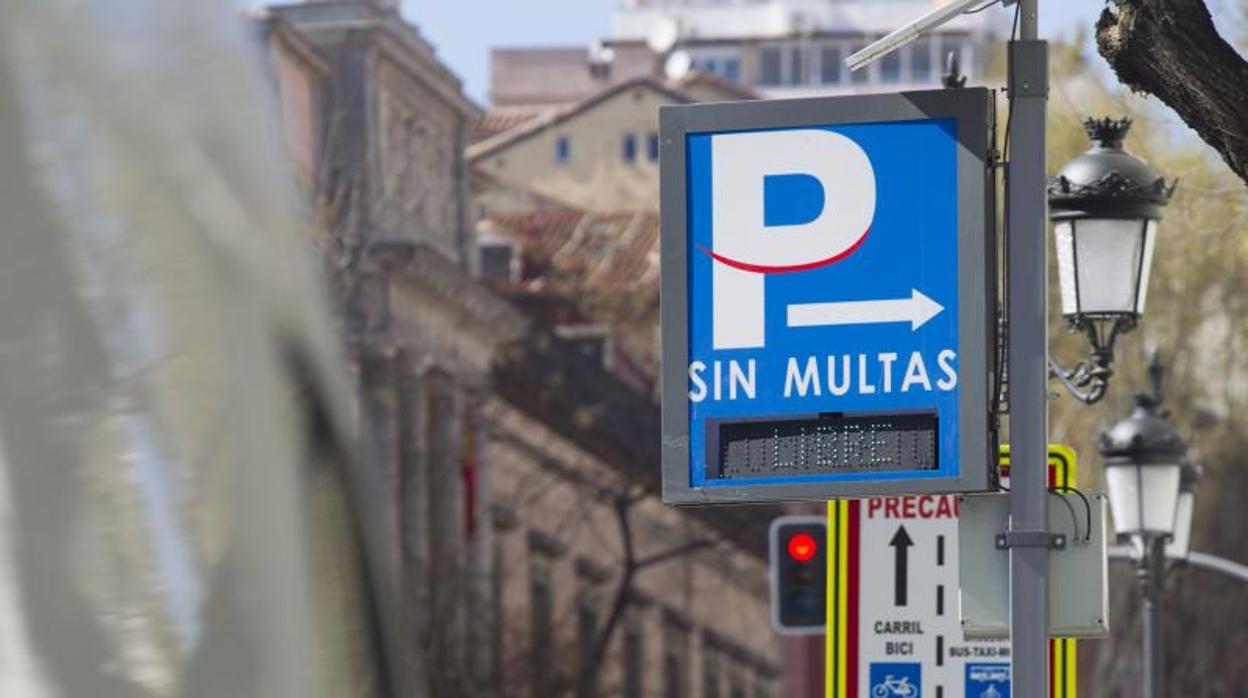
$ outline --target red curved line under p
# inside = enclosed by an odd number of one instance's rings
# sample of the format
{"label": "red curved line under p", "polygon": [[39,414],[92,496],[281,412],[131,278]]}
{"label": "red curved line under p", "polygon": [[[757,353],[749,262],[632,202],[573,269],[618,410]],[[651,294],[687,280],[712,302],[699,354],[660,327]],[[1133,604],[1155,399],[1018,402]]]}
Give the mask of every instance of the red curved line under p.
{"label": "red curved line under p", "polygon": [[700,246],[701,250],[717,261],[734,268],[755,273],[786,273],[804,271],[830,265],[842,260],[851,255],[862,245],[871,229],[867,228],[856,242],[844,251],[828,258],[798,265],[779,266],[757,265],[732,259],[716,253],[704,246]]}

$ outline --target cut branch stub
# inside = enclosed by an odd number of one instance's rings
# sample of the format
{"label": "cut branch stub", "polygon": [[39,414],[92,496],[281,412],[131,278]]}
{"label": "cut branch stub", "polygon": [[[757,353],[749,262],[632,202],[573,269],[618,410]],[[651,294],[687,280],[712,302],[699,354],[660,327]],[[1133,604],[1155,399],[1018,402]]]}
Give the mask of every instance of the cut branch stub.
{"label": "cut branch stub", "polygon": [[1098,51],[1108,62],[1121,82],[1132,90],[1153,95],[1173,109],[1186,124],[1219,153],[1234,172],[1248,183],[1248,90],[1248,64],[1219,34],[1203,0],[1118,0],[1114,6],[1104,10],[1095,25]]}

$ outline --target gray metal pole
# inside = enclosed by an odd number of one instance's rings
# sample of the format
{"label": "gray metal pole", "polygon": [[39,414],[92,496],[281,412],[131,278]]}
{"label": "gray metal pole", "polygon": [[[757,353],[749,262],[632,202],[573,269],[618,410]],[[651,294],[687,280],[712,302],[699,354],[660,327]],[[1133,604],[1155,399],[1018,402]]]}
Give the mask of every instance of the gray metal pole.
{"label": "gray metal pole", "polygon": [[[1149,698],[1160,698],[1164,693],[1164,666],[1161,611],[1165,577],[1165,541],[1155,540],[1147,546],[1144,558],[1137,561],[1139,566],[1137,571],[1144,603],[1143,622],[1143,650],[1145,694]],[[1177,564],[1188,564],[1222,574],[1242,582],[1248,582],[1248,566],[1213,555],[1192,550],[1187,559],[1173,558]],[[1124,546],[1116,546],[1108,548],[1109,559],[1132,560],[1137,557],[1134,549]]]}
{"label": "gray metal pole", "polygon": [[1008,298],[1009,433],[1011,446],[1010,545],[1010,620],[1013,669],[1013,694],[1019,698],[1048,698],[1048,630],[1047,463],[1047,250],[1045,136],[1048,78],[1047,43],[1037,40],[1037,0],[1020,0],[1020,38],[1009,45],[1010,152],[1007,172]]}
{"label": "gray metal pole", "polygon": [[1165,538],[1156,537],[1146,542],[1148,552],[1141,561],[1138,573],[1143,599],[1143,674],[1145,698],[1161,698],[1164,694],[1164,666],[1161,612],[1165,570]]}

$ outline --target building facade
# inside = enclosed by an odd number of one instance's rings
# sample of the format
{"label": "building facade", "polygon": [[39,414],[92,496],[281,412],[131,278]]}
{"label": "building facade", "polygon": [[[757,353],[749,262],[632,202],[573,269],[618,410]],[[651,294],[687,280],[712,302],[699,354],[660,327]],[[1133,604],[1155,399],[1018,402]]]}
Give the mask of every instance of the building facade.
{"label": "building facade", "polygon": [[767,98],[845,94],[938,88],[949,54],[957,55],[961,71],[972,83],[984,79],[993,66],[993,49],[1008,33],[1010,27],[1002,12],[987,11],[965,14],[860,71],[850,73],[844,65],[845,57],[939,4],[929,0],[621,0],[612,18],[612,34],[591,47],[496,48],[491,57],[491,99],[496,107],[581,100],[608,83],[649,75],[680,76],[692,71],[715,76]]}
{"label": "building facade", "polygon": [[[608,371],[601,360],[522,303],[481,279],[481,269],[497,263],[478,238],[464,149],[481,115],[417,30],[386,4],[359,0],[270,7],[260,22],[291,158],[308,193],[310,215],[318,224],[308,240],[321,250],[358,390],[354,409],[373,501],[383,522],[386,583],[399,602],[393,610],[407,640],[400,668],[418,696],[544,696],[573,695],[776,696],[782,660],[768,623],[764,528],[773,511],[674,510],[658,502],[658,409],[648,392]],[[341,695],[368,695],[367,688],[347,688]]]}
{"label": "building facade", "polygon": [[688,103],[692,97],[648,77],[640,77],[610,85],[578,102],[533,112],[531,117],[468,146],[466,160],[475,173],[483,174],[478,202],[493,209],[503,205],[494,194],[499,188],[527,190],[580,207],[598,210],[638,208],[653,208],[657,205],[659,141],[656,116],[659,106]]}
{"label": "building facade", "polygon": [[612,36],[606,45],[620,48],[646,45],[648,39],[665,32],[676,37],[671,49],[687,52],[692,67],[750,87],[766,97],[789,97],[937,88],[947,55],[957,54],[962,71],[973,82],[983,78],[990,65],[989,47],[1009,30],[1000,13],[984,12],[963,15],[862,70],[851,74],[844,66],[844,58],[941,3],[931,0],[658,0],[622,0],[612,20]]}

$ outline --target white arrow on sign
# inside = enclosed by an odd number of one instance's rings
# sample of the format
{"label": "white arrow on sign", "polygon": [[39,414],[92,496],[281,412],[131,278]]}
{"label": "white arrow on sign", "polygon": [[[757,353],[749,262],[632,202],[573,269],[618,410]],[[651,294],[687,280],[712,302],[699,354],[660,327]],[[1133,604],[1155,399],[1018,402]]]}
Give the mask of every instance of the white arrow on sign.
{"label": "white arrow on sign", "polygon": [[862,301],[791,304],[787,310],[787,323],[789,327],[799,327],[909,322],[912,330],[916,330],[943,310],[943,306],[913,288],[910,298]]}

